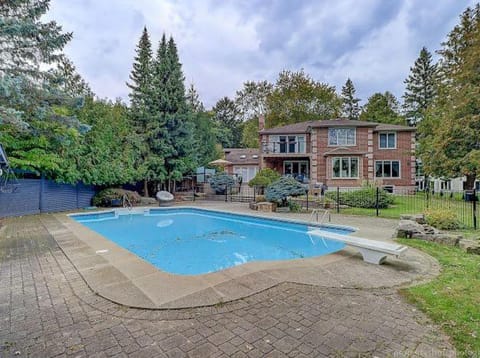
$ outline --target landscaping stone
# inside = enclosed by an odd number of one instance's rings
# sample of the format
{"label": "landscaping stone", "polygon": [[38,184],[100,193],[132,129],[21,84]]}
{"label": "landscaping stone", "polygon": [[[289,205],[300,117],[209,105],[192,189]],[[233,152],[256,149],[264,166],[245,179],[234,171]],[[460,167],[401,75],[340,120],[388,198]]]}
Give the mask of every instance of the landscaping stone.
{"label": "landscaping stone", "polygon": [[424,214],[402,214],[400,217],[401,220],[408,220],[416,222],[419,224],[426,224],[426,222]]}
{"label": "landscaping stone", "polygon": [[414,221],[410,220],[400,220],[400,222],[396,230],[396,237],[399,238],[413,238],[415,235],[417,239],[419,235],[424,235],[425,233],[425,228],[421,225]]}
{"label": "landscaping stone", "polygon": [[[408,220],[404,219],[399,221],[400,222],[396,230],[396,238],[408,238],[424,240],[438,243],[443,245],[452,246],[458,246],[460,240],[462,236],[444,233],[433,227],[426,224],[421,224],[414,220]],[[411,215],[412,219],[418,219],[415,215]],[[408,217],[408,215],[402,215],[402,218]]]}
{"label": "landscaping stone", "polygon": [[458,246],[459,242],[462,237],[462,236],[443,233],[440,233],[436,234],[428,234],[426,235],[424,240],[435,242],[443,245],[450,246]]}
{"label": "landscaping stone", "polygon": [[275,203],[267,202],[261,202],[257,203],[257,209],[258,211],[267,212],[274,212],[276,209],[276,205]]}
{"label": "landscaping stone", "polygon": [[250,202],[249,204],[249,208],[252,210],[258,210],[258,206],[256,202]]}
{"label": "landscaping stone", "polygon": [[150,205],[158,203],[156,202],[158,201],[154,198],[148,197],[141,197],[140,200],[140,205]]}
{"label": "landscaping stone", "polygon": [[467,253],[480,255],[480,240],[462,239],[459,242],[459,247],[464,251]]}

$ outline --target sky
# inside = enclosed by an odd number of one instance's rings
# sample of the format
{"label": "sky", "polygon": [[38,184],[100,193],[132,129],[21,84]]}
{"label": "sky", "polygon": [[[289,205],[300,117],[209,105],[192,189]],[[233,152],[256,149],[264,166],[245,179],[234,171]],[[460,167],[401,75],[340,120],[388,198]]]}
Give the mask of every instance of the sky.
{"label": "sky", "polygon": [[375,92],[391,91],[400,98],[404,91],[404,80],[423,46],[433,53],[438,49],[448,33],[458,22],[459,16],[467,6],[473,6],[475,1],[463,0],[254,0],[246,1],[218,0],[52,0],[47,18],[54,20],[74,36],[65,51],[97,95],[102,98],[121,98],[127,103],[129,90],[126,85],[131,71],[136,46],[144,26],[148,28],[155,50],[163,33],[173,37],[178,47],[187,86],[193,83],[207,108],[211,107],[223,96],[233,98],[245,81],[267,80],[273,83],[282,69],[297,71],[303,69],[316,80],[336,86],[338,93],[348,77],[353,81],[362,105]]}

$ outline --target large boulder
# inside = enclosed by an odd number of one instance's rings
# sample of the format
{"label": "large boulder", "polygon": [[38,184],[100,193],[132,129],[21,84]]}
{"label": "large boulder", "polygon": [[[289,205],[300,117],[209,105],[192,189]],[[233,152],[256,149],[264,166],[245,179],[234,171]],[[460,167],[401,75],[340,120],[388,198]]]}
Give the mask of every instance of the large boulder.
{"label": "large boulder", "polygon": [[419,224],[415,221],[411,220],[400,220],[400,222],[396,230],[396,237],[399,238],[419,238],[423,237],[424,234],[425,236],[425,230],[423,226],[424,225]]}
{"label": "large boulder", "polygon": [[443,233],[438,233],[436,234],[426,235],[424,239],[425,240],[435,242],[443,245],[450,246],[458,246],[459,243],[462,236]]}
{"label": "large boulder", "polygon": [[480,240],[462,239],[459,242],[459,247],[464,251],[467,253],[475,254],[480,255]]}

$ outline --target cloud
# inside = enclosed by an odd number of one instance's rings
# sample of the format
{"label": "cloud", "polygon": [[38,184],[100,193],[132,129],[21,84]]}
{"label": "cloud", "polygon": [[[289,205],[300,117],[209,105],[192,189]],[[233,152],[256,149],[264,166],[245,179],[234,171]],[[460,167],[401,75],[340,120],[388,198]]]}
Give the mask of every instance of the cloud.
{"label": "cloud", "polygon": [[349,76],[357,87],[357,93],[364,101],[375,92],[391,91],[399,97],[404,91],[403,81],[423,45],[433,52],[440,47],[440,43],[458,21],[458,17],[465,8],[474,4],[472,0],[404,0],[364,0],[360,5],[354,0],[321,1],[307,0],[299,2],[284,0],[253,0],[248,2],[212,0],[203,1],[147,0],[53,0],[48,18],[54,19],[68,31],[74,31],[74,38],[65,50],[81,73],[100,97],[121,98],[128,102],[128,89],[125,84],[131,70],[135,47],[144,25],[148,27],[155,49],[163,32],[173,36],[178,46],[187,84],[194,82],[207,107],[213,106],[218,99],[224,96],[232,97],[245,81],[266,79],[273,82],[282,69],[296,70],[303,68],[316,79],[335,85],[338,91]]}

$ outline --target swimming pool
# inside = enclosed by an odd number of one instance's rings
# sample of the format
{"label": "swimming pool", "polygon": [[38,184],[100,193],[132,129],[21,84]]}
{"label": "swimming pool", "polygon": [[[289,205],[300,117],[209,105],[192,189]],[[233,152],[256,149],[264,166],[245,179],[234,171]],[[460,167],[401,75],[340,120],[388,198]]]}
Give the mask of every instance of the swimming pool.
{"label": "swimming pool", "polygon": [[[150,209],[140,213],[122,214],[118,211],[71,215],[72,218],[164,271],[175,274],[186,275],[196,275],[214,272],[253,261],[297,259],[324,255],[341,250],[345,245],[340,242],[308,236],[308,225],[294,222],[191,208],[168,209]],[[323,227],[326,230],[346,235],[354,230],[344,228]]]}

